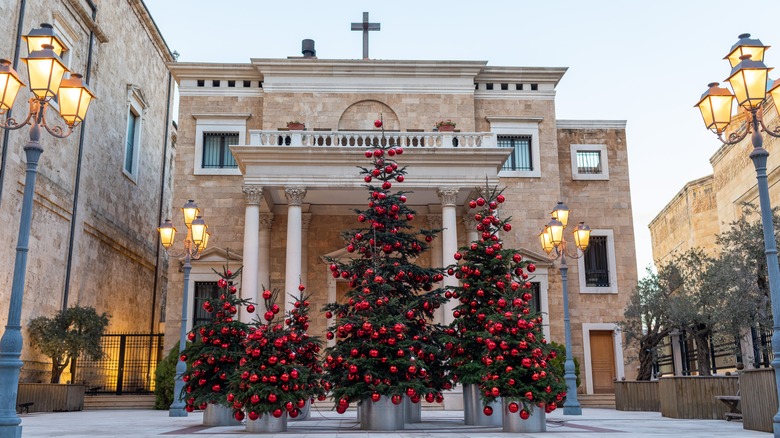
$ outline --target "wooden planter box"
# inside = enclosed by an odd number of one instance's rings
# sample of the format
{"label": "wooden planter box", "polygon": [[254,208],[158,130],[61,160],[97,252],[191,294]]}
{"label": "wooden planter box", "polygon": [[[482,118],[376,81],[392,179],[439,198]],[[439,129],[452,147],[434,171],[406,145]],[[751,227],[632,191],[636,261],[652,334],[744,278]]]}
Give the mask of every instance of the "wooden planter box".
{"label": "wooden planter box", "polygon": [[622,411],[645,411],[660,412],[660,403],[658,385],[658,381],[614,381],[616,409]]}
{"label": "wooden planter box", "polygon": [[686,419],[724,419],[728,409],[726,405],[714,397],[725,395],[736,395],[738,390],[738,378],[734,376],[719,376],[707,377],[692,376],[688,377],[664,377],[659,380],[659,391],[661,412],[663,417]]}
{"label": "wooden planter box", "polygon": [[80,411],[83,409],[85,392],[85,385],[79,384],[20,383],[18,387],[17,401],[17,405],[31,402],[34,404],[29,407],[29,412],[47,412]]}
{"label": "wooden planter box", "polygon": [[739,379],[741,410],[743,417],[743,429],[773,432],[773,418],[778,410],[778,402],[774,371],[770,368],[764,369],[746,370],[740,371]]}

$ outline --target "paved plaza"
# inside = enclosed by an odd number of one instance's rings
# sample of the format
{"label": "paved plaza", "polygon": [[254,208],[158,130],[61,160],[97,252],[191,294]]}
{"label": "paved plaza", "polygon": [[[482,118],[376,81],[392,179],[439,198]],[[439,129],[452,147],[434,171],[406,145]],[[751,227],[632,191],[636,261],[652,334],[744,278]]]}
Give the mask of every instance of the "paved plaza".
{"label": "paved plaza", "polygon": [[[23,437],[179,437],[202,438],[259,436],[246,433],[243,426],[225,427],[206,427],[201,425],[202,413],[193,413],[183,418],[170,418],[167,411],[133,410],[89,411],[61,413],[35,413],[22,415]],[[556,438],[637,437],[720,437],[743,438],[758,437],[769,438],[772,434],[744,430],[741,422],[729,422],[722,420],[681,420],[665,418],[656,412],[625,412],[608,409],[584,408],[582,416],[564,416],[559,410],[547,417],[547,433],[542,435]],[[332,411],[312,409],[310,420],[290,422],[286,433],[263,436],[319,438],[341,437],[350,438],[416,438],[532,437],[543,434],[505,434],[499,428],[463,426],[463,411],[423,411],[421,424],[408,424],[406,430],[390,432],[369,432],[360,430],[354,411],[339,415]]]}

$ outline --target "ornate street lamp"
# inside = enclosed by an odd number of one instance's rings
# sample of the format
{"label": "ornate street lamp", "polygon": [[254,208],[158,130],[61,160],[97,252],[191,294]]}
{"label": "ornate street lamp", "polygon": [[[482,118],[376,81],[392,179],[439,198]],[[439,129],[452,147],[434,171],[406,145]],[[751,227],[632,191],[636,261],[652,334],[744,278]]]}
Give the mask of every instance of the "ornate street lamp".
{"label": "ornate street lamp", "polygon": [[[166,219],[157,229],[159,233],[161,243],[164,247],[167,254],[172,257],[184,257],[183,272],[183,288],[179,352],[182,353],[186,347],[189,279],[191,270],[191,260],[198,259],[207,246],[209,235],[206,224],[200,213],[199,209],[193,200],[190,200],[181,208],[187,232],[182,251],[174,252],[170,250],[174,243],[176,230],[170,219]],[[174,400],[169,409],[169,416],[174,417],[187,416],[183,392],[184,384],[182,377],[186,371],[186,363],[178,359],[176,367],[176,373],[174,385]]]}
{"label": "ornate street lamp", "polygon": [[[30,125],[29,140],[24,149],[26,156],[26,172],[7,325],[0,341],[0,436],[21,436],[21,420],[16,413],[16,402],[20,369],[23,363],[20,359],[23,342],[21,334],[21,317],[32,214],[34,189],[39,159],[44,150],[40,140],[42,127],[56,138],[64,138],[70,135],[74,127],[83,122],[90,103],[95,97],[78,75],[72,74],[70,78],[62,79],[68,71],[59,57],[64,47],[49,25],[42,25],[42,29],[35,29],[25,36],[30,50],[28,56],[23,59],[27,66],[29,88],[33,95],[29,100],[29,111],[21,122],[7,116],[21,88],[25,86],[9,61],[0,59],[0,116],[6,116],[5,120],[0,121],[0,128],[14,130]],[[46,116],[50,101],[57,95],[59,111],[67,127],[66,131],[60,126],[51,123]]]}
{"label": "ornate street lamp", "polygon": [[573,234],[575,246],[573,254],[568,251],[564,231],[567,225],[570,211],[564,203],[558,202],[552,213],[552,218],[539,236],[541,246],[551,260],[561,259],[559,269],[561,273],[562,283],[565,341],[566,354],[565,354],[564,379],[567,385],[567,394],[563,409],[564,415],[582,415],[582,410],[577,395],[577,388],[574,362],[572,352],[571,333],[569,311],[568,288],[568,266],[566,261],[567,257],[575,259],[582,257],[589,244],[590,228],[581,221],[575,228]]}
{"label": "ornate street lamp", "polygon": [[[780,267],[778,263],[777,250],[774,236],[772,208],[770,203],[766,165],[769,154],[763,147],[762,132],[773,137],[780,137],[780,125],[770,129],[763,123],[764,109],[768,107],[770,94],[777,112],[780,104],[780,81],[776,81],[769,89],[768,71],[772,70],[763,63],[764,54],[769,47],[762,44],[760,40],[750,38],[750,34],[742,34],[725,59],[729,60],[732,69],[727,80],[731,86],[733,93],[727,89],[718,87],[716,83],[712,83],[696,105],[700,110],[707,128],[713,131],[723,143],[729,145],[739,143],[750,134],[753,149],[750,153],[756,172],[766,259],[768,268],[769,286],[773,318],[773,330],[772,343],[774,359],[772,365],[775,371],[776,389],[780,397]],[[735,102],[745,115],[745,123],[730,133],[726,139],[723,135],[732,120],[732,110]],[[780,438],[780,410],[773,419],[774,438]]]}

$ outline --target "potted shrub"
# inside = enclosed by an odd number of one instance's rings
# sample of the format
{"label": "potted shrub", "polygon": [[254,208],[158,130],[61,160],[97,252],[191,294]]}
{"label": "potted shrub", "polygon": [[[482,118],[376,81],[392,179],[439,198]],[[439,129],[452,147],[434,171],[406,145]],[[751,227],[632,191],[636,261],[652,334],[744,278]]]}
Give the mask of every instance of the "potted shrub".
{"label": "potted shrub", "polygon": [[288,122],[287,123],[287,128],[292,131],[295,130],[304,130],[306,125],[302,122],[298,121],[290,121]]}
{"label": "potted shrub", "polygon": [[448,120],[440,121],[435,124],[435,125],[439,132],[453,132],[455,129],[456,123],[449,119]]}
{"label": "potted shrub", "polygon": [[[85,385],[58,385],[62,374],[69,365],[71,376],[75,376],[75,364],[78,357],[83,354],[94,360],[100,359],[103,355],[100,341],[109,323],[109,315],[105,313],[99,314],[91,307],[74,306],[58,312],[53,318],[39,317],[30,321],[28,327],[31,346],[53,360],[50,384],[21,383],[19,387],[18,399],[34,403],[32,410],[40,412],[81,410],[83,406]],[[32,385],[48,385],[45,391],[32,390]],[[66,392],[64,396],[59,393]]]}

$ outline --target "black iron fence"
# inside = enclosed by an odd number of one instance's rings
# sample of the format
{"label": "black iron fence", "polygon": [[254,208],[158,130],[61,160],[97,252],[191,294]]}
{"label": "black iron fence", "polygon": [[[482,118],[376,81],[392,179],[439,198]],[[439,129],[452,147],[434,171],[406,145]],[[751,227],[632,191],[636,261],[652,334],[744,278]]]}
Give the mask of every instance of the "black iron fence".
{"label": "black iron fence", "polygon": [[158,363],[163,357],[163,334],[150,334],[105,334],[101,339],[104,357],[98,360],[92,360],[82,357],[78,359],[73,381],[86,384],[88,393],[108,393],[120,395],[129,393],[138,394],[150,393],[154,391],[154,375]]}

